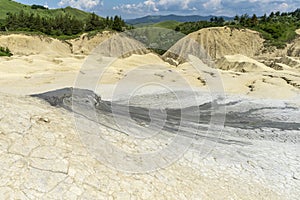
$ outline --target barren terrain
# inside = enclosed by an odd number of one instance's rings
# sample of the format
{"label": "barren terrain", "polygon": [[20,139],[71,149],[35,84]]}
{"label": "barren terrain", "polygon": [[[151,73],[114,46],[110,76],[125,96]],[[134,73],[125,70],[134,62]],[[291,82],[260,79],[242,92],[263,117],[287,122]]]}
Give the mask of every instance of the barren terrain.
{"label": "barren terrain", "polygon": [[[300,121],[300,75],[299,38],[287,45],[286,49],[270,52],[264,51],[263,40],[258,33],[247,30],[234,30],[224,27],[205,29],[191,34],[175,45],[172,50],[178,53],[177,57],[168,52],[164,55],[160,56],[147,50],[138,42],[107,32],[91,37],[84,35],[77,39],[64,42],[43,36],[11,35],[0,35],[0,46],[8,47],[14,55],[10,57],[0,57],[0,154],[2,162],[0,169],[0,199],[71,199],[76,198],[91,199],[185,199],[297,199],[300,194]],[[189,38],[195,39],[211,58],[209,64],[190,57],[190,63],[183,59],[192,49],[192,54],[201,50],[194,49],[193,42],[189,42]],[[106,155],[111,149],[105,148],[108,143],[130,154],[151,155],[140,160],[133,160],[134,166],[130,166],[131,156],[121,158],[113,151]],[[170,159],[182,150],[182,154],[171,162],[162,166],[159,165]],[[162,152],[160,159],[150,162],[154,152]],[[165,154],[165,147],[175,144],[175,150]],[[160,134],[151,135],[161,125]],[[178,131],[182,133],[179,140],[174,136]],[[149,112],[159,119],[151,118]],[[131,174],[133,168],[139,173]],[[124,52],[128,54],[113,57]],[[130,116],[125,112],[128,107]],[[104,138],[107,143],[100,143]],[[129,52],[135,48],[140,49]],[[118,121],[113,120],[117,116]]]}

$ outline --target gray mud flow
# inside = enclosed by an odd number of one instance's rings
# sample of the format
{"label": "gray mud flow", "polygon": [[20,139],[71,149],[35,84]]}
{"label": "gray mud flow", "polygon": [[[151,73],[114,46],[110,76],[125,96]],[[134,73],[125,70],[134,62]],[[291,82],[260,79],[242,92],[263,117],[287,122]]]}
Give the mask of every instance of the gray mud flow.
{"label": "gray mud flow", "polygon": [[[296,131],[297,133],[300,129],[300,124],[298,120],[300,115],[299,108],[286,105],[284,106],[270,106],[270,104],[256,106],[252,104],[249,109],[244,101],[234,100],[227,103],[214,102],[217,110],[212,110],[212,102],[205,103],[200,105],[195,105],[183,108],[165,108],[166,115],[163,130],[171,133],[175,133],[180,130],[184,132],[188,136],[195,136],[204,137],[202,133],[208,130],[208,126],[211,121],[212,115],[225,115],[222,113],[218,112],[218,107],[225,106],[227,110],[225,118],[225,129],[236,130],[241,130],[241,132],[259,130],[270,130],[273,132]],[[33,97],[37,97],[49,102],[52,106],[61,107],[71,112],[75,112],[80,115],[84,116],[90,120],[112,129],[122,132],[113,119],[113,114],[118,116],[120,120],[128,121],[128,115],[124,110],[129,109],[129,116],[132,121],[144,128],[148,126],[154,118],[163,119],[161,110],[139,106],[129,106],[129,108],[125,105],[120,103],[100,100],[102,99],[93,92],[89,90],[68,88],[52,91],[40,94],[32,95]],[[215,136],[213,140],[222,143],[226,141]],[[205,135],[206,139],[214,136]],[[156,113],[150,117],[149,112]],[[226,140],[228,144],[233,141]],[[112,111],[112,105],[114,109],[114,114]],[[181,122],[184,117],[184,123]],[[183,118],[182,113],[185,113]],[[221,118],[225,116],[218,116]]]}

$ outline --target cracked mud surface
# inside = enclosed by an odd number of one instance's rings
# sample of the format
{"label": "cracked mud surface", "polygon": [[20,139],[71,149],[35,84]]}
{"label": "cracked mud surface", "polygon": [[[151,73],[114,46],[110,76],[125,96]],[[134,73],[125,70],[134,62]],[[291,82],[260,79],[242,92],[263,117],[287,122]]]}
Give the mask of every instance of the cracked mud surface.
{"label": "cracked mud surface", "polygon": [[[1,94],[0,119],[0,156],[2,160],[0,170],[0,199],[7,199],[297,199],[300,193],[299,130],[292,127],[285,131],[267,126],[258,128],[239,127],[229,121],[221,135],[207,135],[200,131],[191,148],[178,161],[167,167],[157,171],[139,174],[124,173],[108,167],[94,158],[88,151],[81,141],[75,126],[72,112],[66,109],[52,106],[43,100],[37,98],[6,95]],[[292,106],[285,113],[282,109],[286,104],[269,106],[257,105],[248,101],[247,106],[236,107],[238,103],[228,103],[228,112],[239,113],[246,113],[250,111],[248,116],[256,115],[257,117],[268,118],[271,122],[282,121],[283,125],[289,123],[298,124],[299,109]],[[135,152],[164,147],[165,138],[161,137],[158,141],[144,141],[141,147],[125,134],[109,126],[110,117],[108,111],[99,109],[102,115],[107,117],[102,119],[101,131],[104,136],[115,145],[121,148]],[[65,103],[65,108],[69,106],[66,96],[62,95]],[[173,131],[170,127],[165,129],[165,135]],[[210,107],[202,104],[202,111]],[[203,118],[201,127],[205,127],[205,118]],[[57,103],[64,102],[55,97]],[[144,119],[139,114],[135,118]],[[210,154],[204,155],[198,152],[206,152]],[[190,127],[188,134],[192,132]]]}
{"label": "cracked mud surface", "polygon": [[[93,155],[89,153],[82,143],[75,127],[71,110],[51,106],[45,101],[30,97],[1,95],[0,138],[1,165],[0,180],[0,199],[35,199],[134,199],[297,199],[300,193],[300,182],[299,129],[293,127],[285,131],[267,126],[256,128],[240,127],[228,121],[221,135],[209,135],[199,132],[205,136],[204,144],[200,137],[195,139],[193,145],[178,161],[167,167],[157,171],[140,174],[124,173],[108,167],[95,159]],[[249,113],[249,116],[255,115],[273,122],[282,121],[282,125],[290,123],[298,124],[299,109],[292,105],[288,105],[288,110],[284,112],[285,103],[259,104],[253,100],[245,103],[247,106],[237,103],[227,103],[227,112],[238,113]],[[128,150],[137,151],[159,147],[163,148],[165,138],[161,138],[156,144],[146,141],[141,147],[125,135],[112,127],[107,126],[110,119],[109,112],[101,110],[106,113],[107,118],[103,119],[101,129],[103,135],[116,146]],[[59,105],[61,98],[54,98]],[[65,108],[68,108],[68,101],[64,101]],[[204,156],[200,152],[206,152],[210,153]],[[206,111],[203,104],[202,111]],[[166,134],[171,131],[167,128]]]}

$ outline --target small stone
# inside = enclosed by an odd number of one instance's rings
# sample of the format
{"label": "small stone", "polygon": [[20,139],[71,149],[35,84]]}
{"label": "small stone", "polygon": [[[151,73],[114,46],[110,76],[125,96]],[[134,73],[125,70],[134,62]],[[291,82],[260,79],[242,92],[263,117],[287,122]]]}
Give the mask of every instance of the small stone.
{"label": "small stone", "polygon": [[50,120],[48,118],[40,117],[38,120],[38,122],[50,123]]}

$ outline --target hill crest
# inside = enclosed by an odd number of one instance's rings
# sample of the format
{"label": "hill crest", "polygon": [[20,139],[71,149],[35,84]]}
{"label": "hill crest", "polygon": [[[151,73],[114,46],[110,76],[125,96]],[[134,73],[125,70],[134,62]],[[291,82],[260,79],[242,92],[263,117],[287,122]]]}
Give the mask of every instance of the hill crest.
{"label": "hill crest", "polygon": [[[212,17],[216,17],[212,15],[207,16],[193,15],[179,15],[171,14],[169,15],[149,15],[144,17],[132,19],[130,19],[124,20],[129,24],[134,25],[138,24],[157,23],[165,21],[169,21],[186,22],[206,21],[209,21]],[[223,17],[226,21],[234,19],[231,17],[221,16],[219,17]]]}

